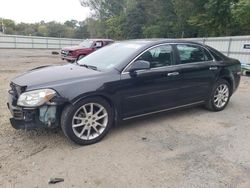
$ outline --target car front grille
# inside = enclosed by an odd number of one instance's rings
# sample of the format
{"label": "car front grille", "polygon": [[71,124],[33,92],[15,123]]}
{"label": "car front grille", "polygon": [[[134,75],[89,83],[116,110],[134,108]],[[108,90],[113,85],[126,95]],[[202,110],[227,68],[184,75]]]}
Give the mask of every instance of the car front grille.
{"label": "car front grille", "polygon": [[62,55],[67,56],[69,53],[69,51],[62,50],[61,53]]}
{"label": "car front grille", "polygon": [[15,119],[19,119],[19,120],[23,119],[23,112],[22,111],[18,109],[14,109],[13,112],[13,116]]}

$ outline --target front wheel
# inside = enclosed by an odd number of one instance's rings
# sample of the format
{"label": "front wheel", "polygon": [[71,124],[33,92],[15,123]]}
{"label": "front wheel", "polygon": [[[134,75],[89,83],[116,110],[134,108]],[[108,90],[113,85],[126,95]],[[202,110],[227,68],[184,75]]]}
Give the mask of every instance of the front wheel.
{"label": "front wheel", "polygon": [[90,98],[82,100],[74,105],[69,105],[71,106],[66,107],[62,114],[61,123],[62,129],[64,133],[69,139],[78,144],[82,145],[86,145],[93,144],[101,140],[107,133],[112,125],[113,119],[113,111],[109,103],[101,98]]}
{"label": "front wheel", "polygon": [[85,57],[87,55],[79,55],[77,59],[77,61],[78,61]]}
{"label": "front wheel", "polygon": [[72,60],[65,60],[69,63],[74,63],[76,61]]}
{"label": "front wheel", "polygon": [[220,111],[224,109],[227,105],[230,99],[230,87],[229,83],[225,80],[221,79],[216,83],[208,100],[206,104],[206,106],[209,110],[214,111]]}

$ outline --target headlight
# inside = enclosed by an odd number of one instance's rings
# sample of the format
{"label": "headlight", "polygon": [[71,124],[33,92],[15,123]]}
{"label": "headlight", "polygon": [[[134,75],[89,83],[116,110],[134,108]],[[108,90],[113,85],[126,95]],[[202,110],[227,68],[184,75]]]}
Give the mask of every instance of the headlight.
{"label": "headlight", "polygon": [[22,93],[18,99],[17,104],[18,106],[29,107],[33,107],[40,106],[47,102],[51,99],[56,95],[56,92],[54,90],[50,89],[43,89],[39,90],[36,90],[23,93]]}

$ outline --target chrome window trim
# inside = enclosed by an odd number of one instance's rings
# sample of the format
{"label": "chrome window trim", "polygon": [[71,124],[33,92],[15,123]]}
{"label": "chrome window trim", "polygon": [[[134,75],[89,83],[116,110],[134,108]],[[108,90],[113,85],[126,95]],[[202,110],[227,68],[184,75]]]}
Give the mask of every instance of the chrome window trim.
{"label": "chrome window trim", "polygon": [[[123,69],[121,74],[129,74],[129,72],[125,70],[131,65],[131,64],[135,62],[135,60],[147,51],[160,46],[169,45],[179,45],[177,44],[184,45],[190,45],[199,46],[206,50],[211,56],[213,58],[212,62],[216,61],[214,57],[211,53],[206,47],[201,44],[185,43],[161,43],[163,44],[158,44],[148,48],[135,57],[128,65],[127,63],[127,66]],[[172,65],[160,67],[152,68],[148,70],[140,70],[136,72],[143,72],[147,71],[154,70],[162,69],[168,67],[176,67],[186,65],[191,65],[204,63],[209,62],[210,62],[212,61],[204,61],[200,62],[196,62],[194,63],[182,64]]]}

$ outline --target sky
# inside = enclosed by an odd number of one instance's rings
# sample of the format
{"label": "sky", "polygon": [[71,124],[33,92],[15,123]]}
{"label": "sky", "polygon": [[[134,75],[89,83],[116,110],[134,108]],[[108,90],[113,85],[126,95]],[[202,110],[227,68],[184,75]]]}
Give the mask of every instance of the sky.
{"label": "sky", "polygon": [[46,21],[44,22],[55,21],[63,23],[67,20],[75,19],[74,20],[82,21],[87,18],[90,14],[90,10],[87,8],[81,6],[79,0],[0,0],[0,18],[11,19],[18,23],[23,22],[28,23],[32,23],[39,22],[42,20]]}

